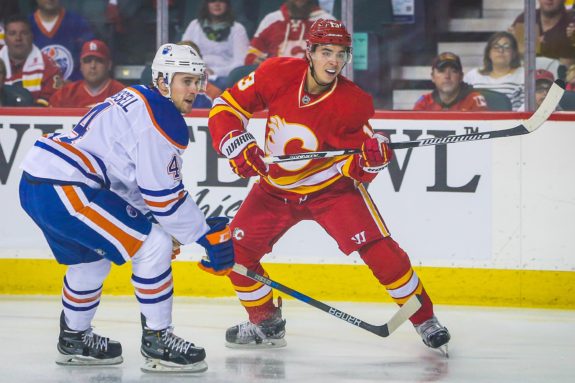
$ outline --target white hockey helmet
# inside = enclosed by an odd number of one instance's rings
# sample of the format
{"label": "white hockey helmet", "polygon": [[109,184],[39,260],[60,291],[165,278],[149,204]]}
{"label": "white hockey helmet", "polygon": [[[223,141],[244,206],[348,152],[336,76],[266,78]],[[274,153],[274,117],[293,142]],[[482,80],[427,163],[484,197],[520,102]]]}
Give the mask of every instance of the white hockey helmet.
{"label": "white hockey helmet", "polygon": [[166,85],[170,86],[174,73],[186,73],[199,76],[201,80],[200,87],[200,91],[205,91],[207,85],[206,66],[203,60],[196,50],[190,46],[186,45],[180,45],[169,43],[161,46],[157,51],[151,67],[154,86],[158,87],[157,80],[161,72]]}

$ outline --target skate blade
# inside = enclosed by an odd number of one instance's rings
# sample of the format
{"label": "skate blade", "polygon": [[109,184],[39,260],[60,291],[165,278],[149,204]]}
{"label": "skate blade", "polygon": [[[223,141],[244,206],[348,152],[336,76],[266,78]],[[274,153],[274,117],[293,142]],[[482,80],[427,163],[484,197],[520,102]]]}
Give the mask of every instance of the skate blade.
{"label": "skate blade", "polygon": [[287,346],[287,343],[285,339],[281,338],[282,339],[266,339],[261,342],[263,343],[254,343],[240,344],[228,342],[224,343],[226,347],[234,349],[268,349],[279,348]]}
{"label": "skate blade", "polygon": [[206,371],[208,368],[207,362],[203,361],[198,362],[186,365],[177,364],[157,359],[147,358],[144,364],[141,368],[142,371],[148,373],[179,373],[183,374],[192,373],[198,373]]}
{"label": "skate blade", "polygon": [[436,349],[440,354],[446,358],[449,358],[448,345],[448,343],[437,348]]}
{"label": "skate blade", "polygon": [[55,362],[59,365],[68,366],[96,366],[117,365],[123,363],[123,357],[119,356],[114,358],[104,359],[100,359],[79,355],[70,355],[60,354],[57,358]]}

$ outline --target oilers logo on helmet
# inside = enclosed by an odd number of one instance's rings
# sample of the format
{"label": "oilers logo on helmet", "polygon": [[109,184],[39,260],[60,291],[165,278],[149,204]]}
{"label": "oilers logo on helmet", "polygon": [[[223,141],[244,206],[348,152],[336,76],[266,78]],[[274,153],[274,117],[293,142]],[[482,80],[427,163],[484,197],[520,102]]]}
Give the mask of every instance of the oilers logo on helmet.
{"label": "oilers logo on helmet", "polygon": [[[185,73],[197,76],[201,78],[200,91],[205,91],[207,85],[206,66],[203,60],[197,52],[191,46],[173,44],[169,43],[161,46],[158,50],[154,58],[152,65],[152,70],[153,82],[156,87],[158,86],[157,81],[160,73],[166,85],[170,86],[174,74],[179,73]],[[168,94],[168,98],[171,96]]]}

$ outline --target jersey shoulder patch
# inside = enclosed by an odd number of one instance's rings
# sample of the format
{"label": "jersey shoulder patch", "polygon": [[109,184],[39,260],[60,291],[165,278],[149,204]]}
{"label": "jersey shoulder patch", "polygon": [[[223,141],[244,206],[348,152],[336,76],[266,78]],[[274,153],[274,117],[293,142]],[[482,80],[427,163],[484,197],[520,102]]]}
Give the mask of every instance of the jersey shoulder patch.
{"label": "jersey shoulder patch", "polygon": [[186,149],[189,141],[189,133],[184,118],[171,101],[160,94],[156,91],[144,85],[136,85],[128,88],[128,89],[140,96],[145,105],[151,120],[154,126],[162,136],[172,144],[178,148],[184,150]]}

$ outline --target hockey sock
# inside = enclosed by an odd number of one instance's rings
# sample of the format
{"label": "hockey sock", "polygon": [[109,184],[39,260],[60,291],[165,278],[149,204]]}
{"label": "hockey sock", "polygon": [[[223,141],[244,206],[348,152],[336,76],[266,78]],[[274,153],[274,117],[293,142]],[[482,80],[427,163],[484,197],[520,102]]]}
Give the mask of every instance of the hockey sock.
{"label": "hockey sock", "polygon": [[381,284],[384,285],[391,297],[397,304],[401,305],[407,301],[412,295],[417,294],[422,296],[423,300],[423,304],[419,311],[409,319],[414,324],[419,324],[433,316],[433,305],[422,284],[412,267],[408,256],[390,236],[385,238],[371,243],[363,247],[359,251],[361,257]]}

